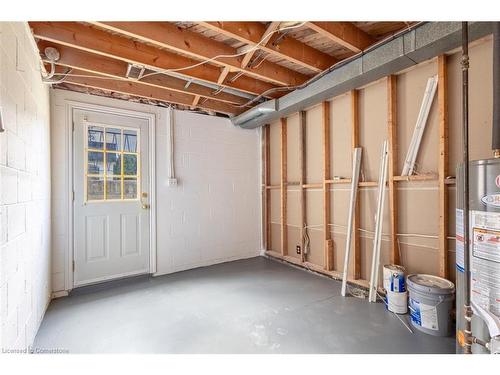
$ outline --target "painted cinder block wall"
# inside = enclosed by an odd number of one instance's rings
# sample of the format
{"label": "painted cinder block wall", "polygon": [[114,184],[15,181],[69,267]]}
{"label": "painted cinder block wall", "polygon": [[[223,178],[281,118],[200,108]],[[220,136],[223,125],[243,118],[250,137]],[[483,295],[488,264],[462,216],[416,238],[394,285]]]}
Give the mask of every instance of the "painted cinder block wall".
{"label": "painted cinder block wall", "polygon": [[260,231],[260,142],[258,130],[245,130],[233,126],[229,119],[198,114],[185,111],[174,111],[174,150],[175,172],[180,185],[173,187],[167,186],[169,160],[167,131],[168,119],[168,109],[120,100],[55,89],[51,91],[52,119],[52,168],[53,251],[52,288],[55,296],[61,296],[72,287],[69,275],[68,256],[72,250],[69,232],[71,220],[68,213],[69,188],[68,183],[69,166],[58,162],[67,159],[68,141],[72,126],[68,122],[67,106],[68,101],[80,102],[153,114],[156,119],[156,149],[157,275],[165,274],[212,264],[257,256],[261,252]]}
{"label": "painted cinder block wall", "polygon": [[22,350],[31,345],[50,299],[50,170],[49,93],[48,86],[42,83],[38,56],[26,23],[0,22],[0,104],[4,118],[5,132],[0,133],[0,347],[3,352],[14,350]]}

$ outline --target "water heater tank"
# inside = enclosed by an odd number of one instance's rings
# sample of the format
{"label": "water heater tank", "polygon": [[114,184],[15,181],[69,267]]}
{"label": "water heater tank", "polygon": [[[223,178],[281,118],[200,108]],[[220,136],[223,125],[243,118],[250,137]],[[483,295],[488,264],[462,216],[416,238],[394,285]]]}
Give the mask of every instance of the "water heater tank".
{"label": "water heater tank", "polygon": [[[470,212],[469,216],[470,230],[470,244],[469,257],[470,261],[471,301],[472,305],[477,307],[472,320],[472,335],[486,342],[490,341],[490,331],[485,322],[485,315],[489,315],[493,320],[500,319],[500,159],[488,159],[484,160],[471,161],[469,165],[469,198]],[[457,293],[457,330],[464,330],[463,306],[464,296],[464,265],[463,216],[462,183],[463,175],[462,168],[458,167],[457,173],[456,243]],[[472,349],[473,353],[487,352],[483,347],[474,344]],[[481,318],[479,312],[484,312]]]}

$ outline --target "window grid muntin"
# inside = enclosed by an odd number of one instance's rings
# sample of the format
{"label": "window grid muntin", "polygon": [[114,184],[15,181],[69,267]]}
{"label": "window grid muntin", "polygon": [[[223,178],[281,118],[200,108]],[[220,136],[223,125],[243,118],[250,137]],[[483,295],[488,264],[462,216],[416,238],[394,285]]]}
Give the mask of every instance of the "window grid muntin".
{"label": "window grid muntin", "polygon": [[[86,122],[84,128],[84,137],[85,141],[84,154],[84,202],[98,203],[101,202],[112,202],[135,201],[140,200],[140,159],[140,130],[135,128]],[[107,171],[106,155],[107,151],[106,132],[106,128],[120,129],[120,151],[113,150],[109,150],[110,153],[116,153],[120,154],[120,175],[111,174],[108,176]],[[88,177],[102,178],[103,182],[103,199],[88,199]],[[88,156],[89,152],[97,152],[103,154],[103,174],[96,174],[88,173]],[[92,148],[88,147],[88,130],[90,126],[102,128],[103,140],[103,149]],[[107,183],[108,177],[115,178],[119,177],[121,186],[120,199],[107,199]],[[124,151],[124,130],[134,131],[136,135],[136,152]],[[136,175],[124,175],[124,155],[136,155]],[[136,198],[124,198],[124,178],[136,181]]]}

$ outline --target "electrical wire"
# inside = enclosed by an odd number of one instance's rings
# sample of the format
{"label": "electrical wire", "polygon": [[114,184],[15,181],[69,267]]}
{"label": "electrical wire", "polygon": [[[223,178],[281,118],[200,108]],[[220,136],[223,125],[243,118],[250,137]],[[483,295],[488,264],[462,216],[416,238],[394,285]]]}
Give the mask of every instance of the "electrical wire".
{"label": "electrical wire", "polygon": [[310,245],[310,239],[308,234],[307,231],[308,226],[304,222],[303,230],[304,250],[303,248],[304,254],[305,255],[307,255],[309,253]]}
{"label": "electrical wire", "polygon": [[66,73],[55,73],[54,76],[74,77],[83,78],[92,78],[106,80],[110,80],[127,81],[131,81],[125,77],[121,78],[122,77],[111,77],[95,75],[76,74]]}
{"label": "electrical wire", "polygon": [[306,24],[306,22],[302,22],[298,24],[277,29],[263,36],[261,40],[252,47],[244,51],[234,54],[221,54],[192,65],[180,68],[169,69],[165,69],[146,74],[140,79],[153,75],[171,72],[175,72],[192,69],[197,67],[211,62],[223,58],[230,58],[237,57],[245,55],[250,52],[260,49],[260,47],[272,34],[283,31],[288,30],[299,28]]}
{"label": "electrical wire", "polygon": [[[229,104],[237,108],[244,108],[258,101],[267,95],[272,92],[289,91],[303,88],[319,79],[341,64],[344,64],[374,48],[392,39],[405,32],[414,28],[423,22],[420,22],[401,31],[372,45],[366,50],[340,61],[329,68],[318,74],[302,84],[294,86],[276,87],[265,91],[249,101],[241,105]],[[271,35],[275,33],[302,27],[307,22],[302,22],[296,25],[289,26],[275,30],[263,36],[262,39],[251,48],[240,53],[229,55],[219,55],[190,66],[172,69],[165,69],[146,74],[141,77],[141,79],[153,75],[186,70],[191,69],[195,67],[200,66],[220,58],[238,57],[254,50],[259,49],[260,45],[264,43]],[[127,78],[109,77],[105,77],[101,76],[54,73],[54,76],[58,76],[62,75],[70,77],[93,78],[107,80],[128,80]],[[236,79],[245,72],[240,72],[240,74],[233,77],[233,81]],[[362,177],[361,181],[364,181],[363,175],[363,171],[361,171]]]}
{"label": "electrical wire", "polygon": [[[299,28],[306,24],[306,22],[301,22],[299,24],[285,27],[272,31],[263,36],[261,40],[249,49],[235,54],[221,54],[192,65],[180,68],[168,69],[164,69],[143,75],[138,81],[150,76],[172,72],[176,72],[191,69],[222,58],[238,57],[259,49],[262,43],[267,42],[269,37],[275,33]],[[57,76],[87,78],[93,78],[107,80],[116,80],[120,81],[124,80],[127,81],[127,78],[115,77],[108,77],[88,75],[81,75],[75,74],[71,75],[62,73],[54,73],[49,77]],[[243,70],[230,80],[233,82],[242,75],[245,73]],[[267,58],[267,56],[265,56],[253,69],[258,68]],[[233,106],[239,108],[247,105],[239,106],[232,104]],[[50,64],[53,66],[56,64]]]}
{"label": "electrical wire", "polygon": [[413,29],[422,24],[424,22],[419,22],[414,25],[409,26],[405,29],[398,32],[372,45],[367,49],[356,54],[352,56],[342,60],[333,65],[329,68],[321,72],[307,81],[299,85],[293,86],[277,87],[269,89],[260,94],[246,103],[238,106],[240,108],[248,106],[258,101],[262,98],[271,93],[282,91],[300,90],[311,84],[330,72],[337,67],[343,65],[356,58],[363,55],[367,52],[380,45],[394,39],[401,34]]}
{"label": "electrical wire", "polygon": [[[412,334],[414,333],[413,331],[406,322],[403,321],[401,317],[397,314],[391,311],[400,321]],[[385,298],[384,298],[380,295],[378,291],[376,291],[377,296],[381,299],[384,304],[388,307],[388,303],[386,302]]]}
{"label": "electrical wire", "polygon": [[366,290],[359,288],[349,286],[349,284],[346,284],[347,290],[350,295],[356,298],[362,299],[366,299],[368,297],[368,293]]}
{"label": "electrical wire", "polygon": [[253,65],[249,68],[253,69],[256,69],[261,66],[263,62],[267,60],[270,55],[269,53],[268,55],[264,56],[261,60],[257,65]]}

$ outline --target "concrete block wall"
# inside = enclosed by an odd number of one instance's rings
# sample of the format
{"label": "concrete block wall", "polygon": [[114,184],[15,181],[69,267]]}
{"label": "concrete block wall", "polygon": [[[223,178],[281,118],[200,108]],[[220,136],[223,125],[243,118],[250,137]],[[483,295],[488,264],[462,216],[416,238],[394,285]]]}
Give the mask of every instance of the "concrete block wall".
{"label": "concrete block wall", "polygon": [[157,257],[157,273],[169,273],[216,263],[257,256],[260,252],[260,210],[259,177],[260,144],[257,130],[246,130],[236,127],[227,119],[181,111],[174,111],[174,139],[175,169],[179,184],[176,188],[166,186],[167,174],[166,154],[167,146],[167,121],[160,121],[157,126],[157,220],[158,224],[157,235],[158,252]]}
{"label": "concrete block wall", "polygon": [[68,256],[72,250],[69,232],[71,220],[68,216],[69,172],[67,164],[61,165],[59,161],[67,158],[68,142],[71,126],[68,122],[67,101],[86,103],[153,114],[156,119],[156,151],[157,275],[238,259],[260,255],[260,140],[258,130],[246,130],[234,127],[228,119],[175,110],[174,145],[175,172],[180,185],[173,187],[167,186],[169,159],[167,131],[168,109],[57,89],[51,91],[52,167],[52,286],[55,296],[64,295],[64,291],[72,289],[71,280],[68,274]]}
{"label": "concrete block wall", "polygon": [[27,24],[19,22],[0,22],[0,104],[3,114],[5,132],[0,133],[0,347],[3,352],[22,350],[31,345],[50,299],[50,147],[49,114],[50,110],[48,86],[41,82],[38,54],[34,46]]}

